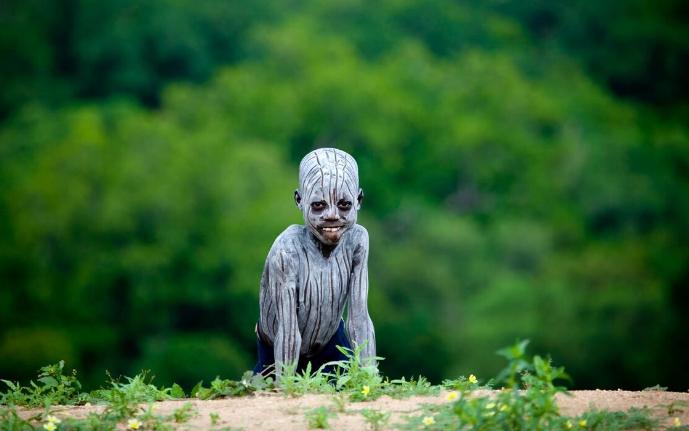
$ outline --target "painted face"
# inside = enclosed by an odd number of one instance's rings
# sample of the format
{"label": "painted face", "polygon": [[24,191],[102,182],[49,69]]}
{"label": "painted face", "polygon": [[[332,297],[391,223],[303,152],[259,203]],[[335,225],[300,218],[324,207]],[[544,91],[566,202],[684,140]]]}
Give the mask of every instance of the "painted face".
{"label": "painted face", "polygon": [[305,156],[300,165],[300,187],[295,193],[295,200],[298,206],[303,213],[305,224],[319,241],[328,245],[337,245],[345,232],[356,222],[363,194],[358,185],[358,170],[356,162],[348,153],[332,148],[324,148],[313,151]]}

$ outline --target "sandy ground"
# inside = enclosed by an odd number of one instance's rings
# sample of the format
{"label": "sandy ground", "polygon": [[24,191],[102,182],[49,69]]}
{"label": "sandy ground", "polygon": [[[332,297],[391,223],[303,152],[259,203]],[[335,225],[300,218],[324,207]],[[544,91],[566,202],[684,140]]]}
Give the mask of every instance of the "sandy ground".
{"label": "sandy ground", "polygon": [[[196,413],[190,421],[176,427],[181,430],[216,429],[229,428],[233,430],[264,430],[287,431],[309,429],[305,413],[311,409],[322,406],[330,407],[335,405],[331,395],[307,395],[299,397],[289,397],[276,393],[262,393],[247,397],[203,401],[199,400],[186,400],[159,402],[154,405],[155,413],[166,416],[189,401],[195,407]],[[633,392],[627,391],[596,391],[572,391],[570,396],[558,394],[558,401],[562,414],[574,416],[593,408],[615,411],[625,411],[632,407],[649,407],[664,426],[661,429],[672,425],[675,417],[680,419],[683,425],[689,424],[689,393],[654,391]],[[391,416],[386,429],[396,429],[395,424],[400,422],[404,416],[415,414],[420,405],[432,403],[446,403],[445,392],[437,396],[415,397],[400,400],[383,397],[377,400],[368,402],[346,402],[345,411],[329,419],[331,430],[363,430],[368,429],[360,411],[366,408],[390,412]],[[87,407],[55,407],[53,411],[59,417],[75,416],[82,417],[91,411],[100,410],[99,406]],[[211,422],[211,413],[217,414],[219,419],[214,426]],[[669,415],[668,411],[671,405],[682,410]],[[37,411],[24,411],[21,416],[29,416]],[[477,391],[488,395],[491,391]]]}

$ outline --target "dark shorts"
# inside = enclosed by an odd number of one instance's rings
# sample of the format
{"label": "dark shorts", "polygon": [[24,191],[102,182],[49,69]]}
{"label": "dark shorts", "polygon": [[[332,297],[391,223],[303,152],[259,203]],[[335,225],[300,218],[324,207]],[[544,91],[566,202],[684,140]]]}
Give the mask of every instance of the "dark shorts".
{"label": "dark shorts", "polygon": [[[307,363],[311,362],[311,368],[312,372],[316,371],[323,365],[332,361],[338,361],[348,359],[335,346],[340,346],[351,350],[351,346],[346,336],[344,328],[344,321],[341,320],[336,333],[333,336],[325,345],[318,354],[308,357],[304,355],[300,355],[297,368],[297,372],[305,371]],[[269,345],[257,335],[257,342],[258,360],[253,371],[256,374],[261,373],[268,368],[270,373],[273,373],[274,357],[274,350],[273,346]],[[324,369],[325,372],[333,372],[334,367],[330,366]]]}

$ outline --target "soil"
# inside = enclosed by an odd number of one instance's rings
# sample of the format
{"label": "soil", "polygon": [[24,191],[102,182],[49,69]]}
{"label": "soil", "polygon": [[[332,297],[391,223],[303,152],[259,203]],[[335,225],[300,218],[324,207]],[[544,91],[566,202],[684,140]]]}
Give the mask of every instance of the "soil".
{"label": "soil", "polygon": [[[154,403],[154,412],[166,416],[189,401],[198,412],[190,421],[179,425],[178,429],[190,430],[231,428],[229,429],[289,431],[309,429],[304,412],[317,407],[334,405],[331,395],[306,395],[298,397],[289,397],[276,393],[261,393],[253,396],[215,400],[177,400]],[[557,400],[563,415],[574,416],[592,409],[616,411],[625,411],[633,407],[639,408],[648,407],[661,422],[661,429],[672,426],[677,417],[683,425],[689,424],[689,392],[643,391],[639,392],[623,391],[586,390],[582,391],[571,391],[571,396],[559,394]],[[329,420],[330,430],[364,430],[369,428],[359,412],[365,408],[390,412],[391,416],[386,429],[396,429],[395,424],[401,422],[404,416],[418,414],[418,409],[422,404],[446,403],[445,392],[439,395],[396,399],[384,397],[368,402],[347,402],[345,413],[339,413]],[[57,417],[83,417],[92,411],[99,411],[99,406],[81,407],[56,407],[53,411]],[[215,425],[211,424],[210,413],[216,413],[220,418]],[[21,416],[29,416],[37,411],[23,411]],[[668,413],[670,405],[681,410]],[[476,391],[483,396],[491,391]]]}

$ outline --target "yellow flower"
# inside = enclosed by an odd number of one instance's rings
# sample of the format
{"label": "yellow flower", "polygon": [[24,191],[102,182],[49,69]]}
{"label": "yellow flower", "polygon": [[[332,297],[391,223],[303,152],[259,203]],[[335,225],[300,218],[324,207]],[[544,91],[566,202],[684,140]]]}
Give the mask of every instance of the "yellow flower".
{"label": "yellow flower", "polygon": [[137,419],[129,419],[127,426],[128,429],[137,430],[142,426],[142,423]]}
{"label": "yellow flower", "polygon": [[478,381],[475,375],[474,374],[470,374],[468,381],[472,384],[474,384],[478,382]]}
{"label": "yellow flower", "polygon": [[57,424],[61,423],[61,420],[55,416],[51,415],[49,415],[46,417],[46,421],[49,423]]}
{"label": "yellow flower", "polygon": [[583,428],[587,426],[587,421],[585,419],[581,419],[578,423],[579,426]]}
{"label": "yellow flower", "polygon": [[57,427],[55,423],[51,422],[48,422],[43,425],[43,428],[48,431],[55,431]]}
{"label": "yellow flower", "polygon": [[425,426],[429,426],[434,424],[435,422],[434,418],[430,416],[425,416],[422,421]]}
{"label": "yellow flower", "polygon": [[370,392],[370,387],[368,385],[364,385],[361,391],[361,392],[364,396],[368,396],[368,395]]}
{"label": "yellow flower", "polygon": [[571,429],[573,426],[572,422],[569,420],[567,420],[565,424],[565,425],[567,429]]}
{"label": "yellow flower", "polygon": [[681,420],[677,417],[675,417],[673,421],[673,426],[676,427],[680,427],[682,425]]}
{"label": "yellow flower", "polygon": [[446,400],[452,402],[450,401],[455,401],[458,397],[458,392],[456,391],[450,391],[446,396]]}

